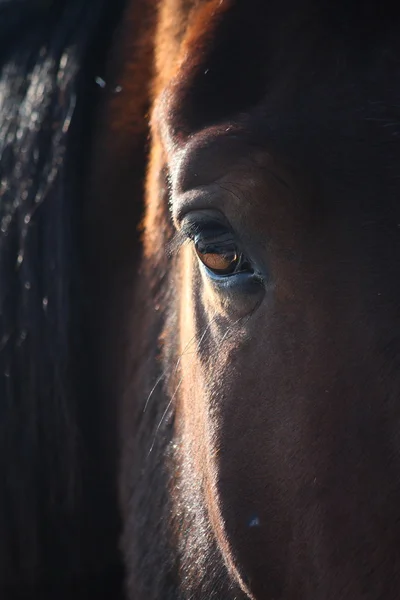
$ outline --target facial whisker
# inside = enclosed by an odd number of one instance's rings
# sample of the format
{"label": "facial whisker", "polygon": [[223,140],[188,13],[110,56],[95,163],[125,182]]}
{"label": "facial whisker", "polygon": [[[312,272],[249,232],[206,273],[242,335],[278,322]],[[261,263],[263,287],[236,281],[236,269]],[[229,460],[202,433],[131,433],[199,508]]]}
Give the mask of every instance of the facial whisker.
{"label": "facial whisker", "polygon": [[[150,401],[156,389],[161,382],[165,377],[169,370],[169,366],[160,374],[147,397],[143,410],[143,413],[145,413],[148,407]],[[172,374],[175,374],[179,366],[181,359],[185,354],[186,352],[195,341],[196,339],[196,333],[189,341],[186,345],[181,354],[178,358]],[[205,334],[211,325],[211,324],[215,317],[215,314],[205,329],[200,339],[199,344],[203,339]]]}
{"label": "facial whisker", "polygon": [[[172,395],[166,407],[156,428],[153,440],[148,455],[148,457],[154,448],[157,436],[174,401],[183,382],[183,377],[181,377],[178,382]],[[216,313],[214,315],[205,329],[202,334],[197,345],[197,350],[200,350],[200,347],[206,338],[206,335],[209,331],[211,326],[217,315]],[[186,354],[194,355],[198,353],[194,352],[187,353],[187,350],[196,338],[193,336],[186,346],[182,354],[178,357],[176,365],[174,369],[175,374],[183,356]],[[228,326],[221,340],[221,342],[225,340],[227,336],[232,329],[243,317],[239,317],[235,322]],[[153,388],[154,389],[161,379],[159,378]]]}
{"label": "facial whisker", "polygon": [[182,382],[182,378],[181,378],[178,383],[175,390],[168,403],[156,428],[152,444],[149,451],[148,456],[149,456],[153,449],[155,444],[158,433],[163,423],[172,404],[174,399],[176,396],[178,392]]}

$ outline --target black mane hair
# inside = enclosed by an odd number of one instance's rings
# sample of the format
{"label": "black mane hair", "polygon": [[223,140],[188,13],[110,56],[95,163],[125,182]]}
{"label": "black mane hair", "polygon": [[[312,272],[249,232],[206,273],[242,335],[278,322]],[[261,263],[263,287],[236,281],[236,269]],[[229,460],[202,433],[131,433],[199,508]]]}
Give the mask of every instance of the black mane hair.
{"label": "black mane hair", "polygon": [[117,550],[118,522],[112,472],[103,472],[102,459],[110,451],[102,446],[101,425],[93,369],[90,358],[89,336],[85,330],[85,290],[81,266],[82,246],[81,215],[83,182],[93,108],[98,88],[94,79],[101,71],[111,34],[122,9],[123,0],[0,0],[0,597],[5,600],[20,596],[62,598],[106,597],[106,579],[113,579],[113,598],[118,598],[116,583],[120,575]]}

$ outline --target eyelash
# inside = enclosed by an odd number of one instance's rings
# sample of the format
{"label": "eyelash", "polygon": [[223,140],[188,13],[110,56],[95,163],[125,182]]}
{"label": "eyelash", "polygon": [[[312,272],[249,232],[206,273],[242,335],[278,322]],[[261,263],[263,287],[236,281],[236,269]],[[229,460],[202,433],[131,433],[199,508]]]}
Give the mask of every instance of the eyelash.
{"label": "eyelash", "polygon": [[167,251],[169,256],[177,254],[184,244],[194,242],[196,235],[205,231],[208,224],[206,223],[190,222],[190,221],[183,224],[180,230],[176,231],[173,236],[168,245]]}
{"label": "eyelash", "polygon": [[182,246],[187,243],[195,242],[195,238],[201,234],[204,236],[206,232],[208,235],[220,233],[225,231],[229,231],[227,228],[217,221],[211,221],[195,222],[190,220],[183,223],[182,227],[177,231],[174,234],[168,245],[168,254],[172,256],[179,252]]}

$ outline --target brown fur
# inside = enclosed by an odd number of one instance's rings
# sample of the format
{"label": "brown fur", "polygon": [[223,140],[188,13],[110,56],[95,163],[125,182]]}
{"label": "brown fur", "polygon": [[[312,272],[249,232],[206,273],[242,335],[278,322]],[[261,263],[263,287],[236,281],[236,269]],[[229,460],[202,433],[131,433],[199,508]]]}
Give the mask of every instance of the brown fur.
{"label": "brown fur", "polygon": [[[136,78],[137,104],[131,111],[129,90],[115,108],[111,98],[105,103],[105,147],[120,148],[121,158],[135,160],[122,141],[136,146],[148,124],[142,106],[151,106],[151,141],[147,172],[141,260],[137,261],[135,202],[130,192],[141,179],[127,167],[122,177],[114,162],[98,189],[99,205],[110,209],[94,209],[101,228],[111,228],[118,236],[117,272],[102,322],[113,310],[113,332],[105,354],[117,364],[116,398],[121,399],[123,547],[128,575],[128,596],[133,600],[177,599],[336,600],[396,600],[400,592],[399,515],[400,449],[398,443],[399,412],[398,267],[400,257],[398,183],[399,146],[398,137],[398,11],[373,4],[316,2],[206,1],[181,2],[165,0],[151,15],[151,22],[132,57],[126,45],[116,57],[123,64],[122,80]],[[223,212],[262,277],[244,287],[216,283],[198,264],[190,242],[173,255],[166,253],[183,209],[193,212],[190,197],[199,196],[199,209]],[[112,192],[119,206],[114,216],[108,202]],[[146,2],[138,4],[137,23],[142,23]]]}

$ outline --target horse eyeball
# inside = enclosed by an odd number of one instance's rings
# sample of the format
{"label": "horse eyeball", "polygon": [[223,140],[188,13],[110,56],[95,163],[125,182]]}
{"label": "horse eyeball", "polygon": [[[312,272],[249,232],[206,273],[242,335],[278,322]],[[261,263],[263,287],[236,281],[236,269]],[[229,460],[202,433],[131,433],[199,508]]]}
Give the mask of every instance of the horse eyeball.
{"label": "horse eyeball", "polygon": [[202,252],[197,247],[196,249],[197,255],[201,261],[208,269],[216,274],[224,275],[234,273],[239,263],[239,257],[236,251],[231,251],[222,253]]}

